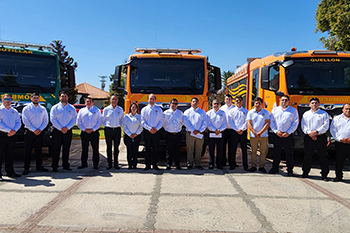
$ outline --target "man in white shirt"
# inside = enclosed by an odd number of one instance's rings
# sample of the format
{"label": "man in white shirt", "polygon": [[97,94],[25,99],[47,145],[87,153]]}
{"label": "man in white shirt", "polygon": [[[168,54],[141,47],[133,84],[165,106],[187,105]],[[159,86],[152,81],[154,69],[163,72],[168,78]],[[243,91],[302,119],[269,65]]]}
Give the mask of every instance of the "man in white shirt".
{"label": "man in white shirt", "polygon": [[213,99],[212,105],[213,109],[209,110],[207,113],[208,120],[209,138],[209,156],[210,160],[209,165],[209,169],[214,169],[215,159],[215,145],[216,147],[217,154],[216,161],[216,165],[218,169],[223,169],[222,155],[223,143],[222,132],[224,132],[227,126],[227,120],[226,115],[224,111],[220,109],[220,104],[219,100],[215,99],[214,101]]}
{"label": "man in white shirt", "polygon": [[[223,166],[225,166],[227,162],[231,159],[234,164],[235,167],[239,165],[236,164],[236,159],[232,157],[234,153],[235,155],[235,151],[232,151],[232,146],[234,138],[234,131],[229,124],[227,124],[227,128],[222,132],[223,140],[222,159]],[[232,96],[228,93],[225,97],[224,102],[225,100],[225,105],[221,106],[220,109],[224,111],[228,120],[229,111],[236,107],[235,106],[232,102]],[[228,152],[227,154],[226,156],[226,152]],[[230,167],[232,166],[230,163]],[[228,149],[225,148],[229,147],[228,148]]]}
{"label": "man in white shirt", "polygon": [[102,123],[102,116],[100,110],[96,107],[94,105],[92,98],[88,97],[85,101],[86,107],[81,109],[78,113],[77,118],[77,125],[81,132],[80,136],[82,145],[81,164],[77,169],[83,169],[88,167],[88,151],[89,143],[90,141],[93,151],[93,155],[92,160],[94,169],[98,169],[99,161],[99,129]]}
{"label": "man in white shirt", "polygon": [[289,96],[285,95],[280,98],[280,105],[272,110],[270,118],[270,128],[274,133],[272,141],[274,145],[274,149],[273,166],[269,172],[270,174],[274,174],[279,172],[279,166],[281,158],[282,147],[283,147],[286,155],[286,159],[288,176],[293,176],[294,160],[294,139],[293,134],[296,130],[298,126],[299,122],[299,118],[298,113],[296,109],[289,106],[290,100]]}
{"label": "man in white shirt", "polygon": [[268,128],[270,124],[270,118],[269,113],[266,109],[262,108],[263,101],[260,97],[254,98],[254,104],[255,108],[249,111],[247,117],[247,124],[250,131],[250,139],[252,150],[252,167],[248,170],[251,172],[255,172],[257,169],[257,153],[258,147],[260,150],[259,166],[259,170],[263,173],[267,173],[266,169],[264,168],[265,164],[265,160],[268,148],[267,144],[268,138]]}
{"label": "man in white shirt", "polygon": [[181,170],[180,161],[180,148],[181,144],[182,136],[181,132],[183,124],[183,112],[177,109],[178,105],[178,100],[174,98],[170,102],[170,109],[164,111],[164,122],[163,126],[166,132],[166,142],[168,154],[167,161],[167,170],[170,170],[173,162],[174,161],[177,170]]}
{"label": "man in white shirt", "polygon": [[327,143],[327,138],[326,133],[329,128],[329,117],[328,113],[320,109],[319,110],[320,102],[318,98],[314,97],[315,98],[311,98],[309,104],[311,109],[305,112],[303,115],[301,123],[301,128],[305,135],[304,138],[304,159],[302,169],[304,173],[300,176],[303,178],[307,178],[309,173],[311,169],[311,164],[313,153],[316,146],[318,155],[320,161],[321,169],[321,178],[326,181],[328,181],[327,176],[329,172],[329,167],[327,157],[326,147]]}
{"label": "man in white shirt", "polygon": [[[184,113],[184,124],[186,128],[186,140],[188,169],[192,169],[195,163],[196,168],[202,170],[203,168],[201,165],[201,154],[203,148],[204,138],[203,134],[207,127],[207,119],[206,112],[199,108],[199,101],[197,97],[193,97],[191,101],[191,108],[187,109]],[[195,156],[193,155],[195,150]]]}
{"label": "man in white shirt", "polygon": [[69,154],[72,138],[72,127],[75,125],[77,117],[76,109],[72,105],[68,103],[69,98],[67,92],[63,91],[59,93],[60,103],[53,106],[50,112],[50,118],[53,128],[54,128],[52,134],[53,144],[52,167],[54,172],[58,171],[61,146],[63,146],[62,155],[62,165],[63,169],[70,171],[71,170],[69,162]]}
{"label": "man in white shirt", "polygon": [[22,118],[25,129],[24,138],[25,147],[24,162],[24,168],[23,175],[29,174],[31,154],[31,152],[34,144],[35,146],[36,170],[41,171],[47,172],[49,169],[44,168],[42,164],[42,149],[44,133],[43,130],[47,127],[48,123],[48,115],[47,111],[44,107],[39,104],[40,96],[38,93],[33,93],[31,96],[32,103],[24,107],[22,111]]}
{"label": "man in white shirt", "polygon": [[228,118],[228,123],[233,130],[233,142],[228,145],[231,147],[232,154],[233,155],[229,154],[229,158],[230,170],[234,170],[236,166],[236,154],[238,143],[240,143],[242,153],[243,167],[245,171],[248,171],[247,145],[247,124],[246,117],[247,119],[248,110],[243,107],[243,96],[236,96],[235,99],[236,107],[230,110]]}
{"label": "man in white shirt", "polygon": [[160,131],[159,131],[162,127],[164,119],[164,115],[162,109],[156,105],[156,97],[153,93],[148,96],[148,105],[141,110],[141,123],[144,129],[144,136],[146,151],[146,166],[143,170],[147,170],[151,169],[151,164],[155,170],[160,170],[157,164],[158,162],[158,151],[160,136]]}
{"label": "man in white shirt", "polygon": [[12,97],[10,94],[2,94],[2,104],[0,107],[0,181],[3,181],[1,169],[3,160],[5,160],[5,170],[8,177],[16,178],[22,176],[16,173],[13,166],[13,152],[15,148],[15,145],[17,138],[16,132],[20,129],[21,125],[21,120],[17,111],[17,110],[11,107]]}
{"label": "man in white shirt", "polygon": [[[119,148],[121,136],[121,126],[123,121],[124,113],[123,109],[118,105],[118,98],[115,94],[110,97],[110,105],[103,109],[103,115],[102,113],[104,128],[106,145],[107,147],[107,162],[108,160],[107,170],[111,169],[113,164],[115,169],[120,169],[118,162]],[[113,155],[114,155],[112,160],[112,144],[114,147],[114,151]],[[112,161],[114,158],[114,164]]]}
{"label": "man in white shirt", "polygon": [[336,165],[335,170],[336,176],[333,180],[334,182],[338,182],[343,180],[343,172],[342,172],[344,165],[345,159],[348,158],[350,159],[350,102],[343,105],[342,111],[343,113],[334,117],[330,127],[330,131],[332,135],[336,140],[335,144],[336,156]]}

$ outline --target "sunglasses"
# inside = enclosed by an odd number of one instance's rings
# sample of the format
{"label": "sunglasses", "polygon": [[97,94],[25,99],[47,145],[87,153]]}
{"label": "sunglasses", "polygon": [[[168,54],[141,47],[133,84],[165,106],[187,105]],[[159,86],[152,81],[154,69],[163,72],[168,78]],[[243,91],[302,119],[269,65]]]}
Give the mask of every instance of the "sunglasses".
{"label": "sunglasses", "polygon": [[4,98],[4,101],[12,101],[12,98]]}
{"label": "sunglasses", "polygon": [[214,105],[219,105],[219,103],[214,103]]}
{"label": "sunglasses", "polygon": [[288,101],[288,99],[281,99],[281,101]]}
{"label": "sunglasses", "polygon": [[173,103],[175,102],[171,103],[171,104],[178,105],[178,103]]}

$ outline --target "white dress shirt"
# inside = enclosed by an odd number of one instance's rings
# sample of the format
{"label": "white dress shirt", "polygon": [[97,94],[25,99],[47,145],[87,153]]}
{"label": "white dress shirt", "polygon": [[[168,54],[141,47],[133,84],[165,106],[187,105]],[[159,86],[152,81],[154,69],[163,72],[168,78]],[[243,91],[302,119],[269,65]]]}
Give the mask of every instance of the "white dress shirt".
{"label": "white dress shirt", "polygon": [[[250,120],[252,121],[252,126],[255,131],[258,132],[263,129],[264,125],[266,124],[266,120],[269,120],[270,118],[269,113],[266,109],[262,108],[260,112],[257,112],[255,108],[251,110],[250,110],[247,115],[247,121]],[[265,130],[261,136],[262,137],[268,137],[268,130]],[[250,130],[250,137],[255,137],[255,135]]]}
{"label": "white dress shirt", "polygon": [[149,103],[148,105],[141,109],[141,123],[143,127],[144,128],[149,131],[154,127],[159,131],[162,127],[164,120],[164,115],[162,110],[159,106],[153,105],[152,107]]}
{"label": "white dress shirt", "polygon": [[272,110],[270,118],[270,127],[273,132],[276,133],[279,131],[284,132],[291,134],[296,131],[297,127],[298,127],[299,121],[298,111],[294,108],[290,106],[284,109],[280,106],[278,106]]}
{"label": "white dress shirt", "polygon": [[124,116],[124,112],[122,108],[119,106],[117,105],[114,109],[112,105],[110,105],[103,109],[102,118],[103,116],[103,123],[105,127],[115,128],[120,127],[121,127],[123,120]]}
{"label": "white dress shirt", "polygon": [[45,129],[48,124],[48,115],[47,111],[44,107],[39,104],[36,106],[32,103],[30,103],[30,104],[24,107],[22,111],[22,117],[23,123],[25,127],[26,128],[33,132],[38,129],[42,131]]}
{"label": "white dress shirt", "polygon": [[320,109],[316,110],[315,112],[311,109],[307,111],[306,111],[303,115],[301,123],[301,127],[304,134],[308,134],[315,130],[316,132],[317,130],[319,134],[323,134],[326,133],[329,128],[329,117],[328,113]]}
{"label": "white dress shirt", "polygon": [[141,117],[140,115],[136,113],[134,116],[130,113],[124,116],[123,123],[123,129],[124,133],[130,137],[133,134],[135,134],[140,135],[143,130],[143,128],[141,124]]}
{"label": "white dress shirt", "polygon": [[330,128],[330,131],[332,135],[336,140],[336,141],[340,142],[340,140],[346,138],[350,138],[350,118],[346,118],[343,113],[342,114],[335,116],[332,121]]}
{"label": "white dress shirt", "polygon": [[184,112],[184,124],[186,128],[186,131],[191,132],[192,132],[195,130],[197,130],[201,132],[204,132],[207,127],[207,117],[206,112],[198,107],[195,109],[192,107],[191,107]]}
{"label": "white dress shirt", "polygon": [[[222,106],[221,105],[220,110],[223,110],[225,112],[227,120],[227,122],[228,124],[229,111],[235,108],[236,106],[233,104],[230,105],[232,106],[229,106],[226,104]],[[227,127],[225,128],[229,129],[232,129],[231,125],[227,124]]]}
{"label": "white dress shirt", "polygon": [[215,109],[211,109],[211,110],[207,112],[208,129],[213,132],[219,129],[221,132],[225,130],[227,126],[227,120],[226,115],[224,111],[220,109],[217,110],[219,111],[215,111]]}
{"label": "white dress shirt", "polygon": [[237,132],[238,130],[242,130],[243,131],[247,130],[247,117],[248,111],[247,109],[243,107],[239,108],[236,105],[236,107],[231,109],[229,112],[228,121],[229,126],[230,124],[230,128],[231,128]]}
{"label": "white dress shirt", "polygon": [[60,102],[52,107],[50,113],[50,120],[54,128],[55,128],[60,131],[61,129],[65,127],[69,129],[71,129],[75,124],[77,119],[77,115],[76,110],[71,104],[67,103],[65,106]]}
{"label": "white dress shirt", "polygon": [[94,131],[98,130],[100,127],[102,123],[102,116],[100,111],[101,110],[94,106],[93,105],[90,109],[87,107],[82,108],[78,113],[77,118],[77,125],[80,130],[85,131],[85,129],[91,129]]}
{"label": "white dress shirt", "polygon": [[8,109],[3,105],[1,105],[0,108],[0,131],[5,132],[3,133],[8,133],[12,130],[15,130],[16,132],[20,129],[21,125],[21,120],[17,111],[17,110],[11,107]]}
{"label": "white dress shirt", "polygon": [[164,121],[163,126],[166,132],[175,133],[181,132],[184,121],[183,117],[183,113],[182,111],[177,109],[174,112],[171,108],[165,111],[164,112]]}

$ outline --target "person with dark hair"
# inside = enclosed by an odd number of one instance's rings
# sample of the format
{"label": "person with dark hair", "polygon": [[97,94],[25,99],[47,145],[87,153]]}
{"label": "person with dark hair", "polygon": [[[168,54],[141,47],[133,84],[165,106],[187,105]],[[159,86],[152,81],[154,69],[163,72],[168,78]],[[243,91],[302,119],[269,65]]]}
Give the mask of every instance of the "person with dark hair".
{"label": "person with dark hair", "polygon": [[147,170],[151,169],[151,164],[155,170],[160,170],[158,166],[158,150],[160,138],[160,130],[163,126],[164,116],[163,112],[161,108],[155,104],[156,102],[156,97],[153,93],[148,96],[148,105],[141,110],[141,123],[144,129],[144,135],[146,151],[146,166],[143,170]]}
{"label": "person with dark hair", "polygon": [[227,120],[226,115],[224,111],[220,109],[220,104],[219,100],[215,99],[214,101],[213,99],[212,105],[213,109],[209,110],[207,113],[208,120],[209,140],[209,158],[210,160],[209,165],[209,169],[214,169],[215,163],[215,146],[216,148],[216,165],[218,169],[223,169],[222,155],[223,155],[222,151],[224,142],[222,136],[222,132],[224,132],[227,126]]}
{"label": "person with dark hair", "polygon": [[336,176],[333,180],[334,182],[338,182],[343,180],[343,170],[345,159],[348,158],[350,159],[350,102],[343,105],[342,111],[343,113],[334,117],[330,127],[330,131],[332,135],[335,139],[336,163],[335,170]]}
{"label": "person with dark hair", "polygon": [[[124,115],[124,111],[121,107],[117,105],[118,103],[118,98],[115,94],[110,97],[110,105],[103,109],[103,113],[102,114],[104,127],[106,145],[107,147],[107,162],[108,160],[107,170],[111,169],[113,164],[115,169],[120,169],[118,161],[119,149],[120,142],[121,136],[121,126],[123,121]],[[114,147],[114,151],[113,156],[114,157],[112,160],[112,147]],[[114,160],[114,163],[111,161]]]}
{"label": "person with dark hair", "polygon": [[266,169],[264,168],[265,164],[265,160],[267,153],[268,148],[267,144],[268,138],[268,128],[270,124],[270,115],[268,111],[262,107],[263,102],[262,98],[258,97],[254,99],[254,104],[255,108],[249,111],[247,115],[247,124],[250,131],[250,139],[252,150],[252,167],[248,170],[251,172],[255,172],[257,169],[257,151],[259,147],[260,152],[259,165],[259,170],[263,173],[267,173]]}
{"label": "person with dark hair", "polygon": [[123,139],[127,149],[127,153],[128,169],[135,169],[137,168],[138,158],[138,150],[141,137],[140,135],[143,130],[143,128],[141,124],[141,117],[138,113],[138,106],[136,103],[132,103],[129,109],[129,113],[124,116],[123,123],[123,127],[124,135]]}
{"label": "person with dark hair", "polygon": [[52,134],[53,144],[52,167],[54,172],[58,171],[59,164],[59,160],[61,148],[63,145],[62,156],[62,165],[63,169],[70,171],[71,170],[69,162],[69,156],[70,148],[72,140],[72,127],[75,125],[77,117],[76,109],[72,105],[68,103],[69,98],[68,93],[64,91],[59,93],[59,97],[60,101],[59,103],[53,106],[50,112],[50,118],[53,128],[54,128]]}
{"label": "person with dark hair", "polygon": [[[232,146],[234,138],[234,131],[231,126],[228,123],[226,128],[222,133],[223,146],[222,153],[222,166],[226,166],[227,161],[229,161],[230,167],[234,166],[238,166],[234,157],[233,159],[233,154],[235,154],[235,151],[232,151]],[[226,94],[224,99],[225,103],[220,109],[224,111],[226,115],[227,121],[228,122],[229,111],[236,107],[235,106],[232,101],[233,100],[231,95],[230,94]],[[234,165],[230,164],[230,157],[231,159],[231,163],[234,163]],[[226,156],[226,152],[228,152],[227,154]]]}
{"label": "person with dark hair", "polygon": [[329,167],[327,157],[326,147],[327,143],[327,138],[326,133],[329,128],[329,117],[328,113],[320,109],[319,110],[320,102],[318,98],[314,97],[315,98],[311,98],[309,103],[310,109],[303,114],[301,124],[301,128],[305,135],[304,138],[304,152],[305,150],[303,165],[302,167],[303,173],[301,176],[303,178],[307,178],[309,173],[311,169],[311,162],[315,147],[317,148],[318,156],[320,161],[321,169],[321,178],[326,181],[328,181],[327,176],[329,172]]}
{"label": "person with dark hair", "polygon": [[13,165],[13,152],[15,148],[15,145],[17,138],[16,132],[20,129],[21,125],[21,120],[17,111],[17,110],[11,107],[12,97],[11,95],[6,93],[2,95],[2,104],[0,107],[0,181],[3,181],[1,169],[3,160],[5,160],[5,170],[8,177],[16,178],[22,175],[15,173]]}
{"label": "person with dark hair", "polygon": [[[194,164],[198,169],[202,170],[203,168],[201,165],[201,155],[203,147],[204,140],[204,136],[203,134],[207,127],[207,116],[205,111],[199,108],[199,101],[197,97],[193,97],[191,100],[191,108],[187,109],[184,113],[184,124],[186,128],[186,140],[188,169],[192,169]],[[195,150],[195,156],[193,155]]]}
{"label": "person with dark hair", "polygon": [[168,153],[167,162],[167,170],[170,170],[173,162],[174,161],[177,170],[181,170],[180,161],[180,151],[181,141],[182,137],[181,132],[183,124],[183,112],[177,109],[178,105],[178,100],[174,98],[170,102],[170,108],[164,112],[164,121],[163,126],[166,132],[166,144]]}
{"label": "person with dark hair", "polygon": [[88,97],[85,101],[86,107],[82,108],[78,113],[77,118],[77,125],[81,132],[80,136],[82,145],[81,164],[77,169],[82,169],[88,167],[88,151],[89,143],[90,141],[93,151],[93,155],[92,160],[94,169],[98,169],[99,163],[99,129],[102,123],[102,116],[100,110],[95,106],[92,98]]}
{"label": "person with dark hair", "polygon": [[286,159],[288,176],[293,176],[294,160],[294,139],[293,134],[296,130],[299,124],[299,120],[298,111],[294,108],[288,105],[290,104],[289,96],[285,95],[280,98],[280,105],[272,110],[270,118],[270,129],[274,132],[273,137],[274,150],[273,165],[269,172],[270,174],[274,174],[279,172],[279,166],[281,158],[282,147],[283,147],[286,155]]}
{"label": "person with dark hair", "polygon": [[47,127],[48,123],[48,115],[47,110],[43,106],[39,104],[40,96],[38,93],[33,93],[31,96],[32,103],[24,107],[22,111],[22,120],[25,128],[24,137],[25,148],[24,159],[24,168],[23,175],[29,174],[30,170],[30,166],[31,152],[34,144],[35,146],[36,170],[41,171],[47,172],[49,170],[43,167],[42,158],[42,149],[44,133],[43,130]]}
{"label": "person with dark hair", "polygon": [[230,170],[234,170],[236,166],[236,154],[238,143],[240,143],[242,153],[243,167],[245,171],[248,171],[247,145],[247,124],[246,117],[247,119],[248,110],[242,106],[243,104],[243,100],[242,96],[236,96],[235,101],[236,107],[230,110],[228,118],[228,123],[233,130],[233,138],[232,143],[229,144],[232,154],[229,153],[229,158]]}

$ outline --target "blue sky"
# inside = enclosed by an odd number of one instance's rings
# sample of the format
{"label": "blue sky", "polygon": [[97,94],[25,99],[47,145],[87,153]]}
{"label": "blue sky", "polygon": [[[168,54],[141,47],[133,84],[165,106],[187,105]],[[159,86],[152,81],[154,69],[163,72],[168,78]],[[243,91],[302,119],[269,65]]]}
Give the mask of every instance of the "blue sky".
{"label": "blue sky", "polygon": [[[323,49],[323,45],[318,41],[322,34],[315,32],[316,23],[315,18],[315,11],[320,0],[295,0],[291,1],[271,0],[267,1],[259,0],[242,1],[234,0],[211,1],[207,0],[107,0],[92,1],[74,0],[53,1],[49,0],[1,0],[0,29],[0,40],[34,43],[48,44],[54,40],[62,40],[68,52],[78,64],[76,74],[77,84],[84,82],[100,87],[99,76],[104,75],[108,76],[113,73],[115,66],[124,62],[136,47],[179,48],[202,48],[202,54],[209,57],[211,64],[219,66],[222,71],[235,70],[236,66],[245,63],[248,57],[264,57],[275,52],[288,51],[295,46],[298,50]],[[108,79],[107,85],[111,84]]]}

